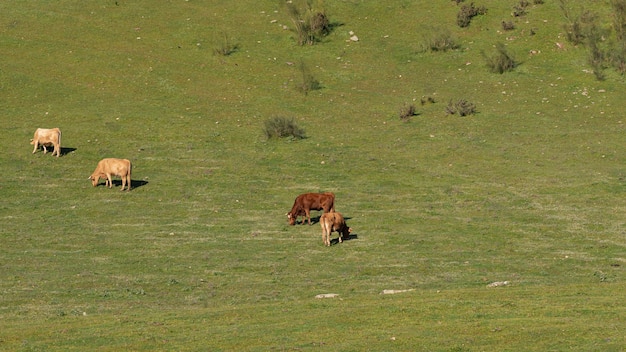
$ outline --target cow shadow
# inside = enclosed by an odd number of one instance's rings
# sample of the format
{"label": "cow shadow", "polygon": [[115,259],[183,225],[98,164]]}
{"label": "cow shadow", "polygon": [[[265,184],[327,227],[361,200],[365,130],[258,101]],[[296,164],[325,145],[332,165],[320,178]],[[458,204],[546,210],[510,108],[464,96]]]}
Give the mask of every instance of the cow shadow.
{"label": "cow shadow", "polygon": [[[343,242],[358,239],[358,235],[356,234],[352,234],[352,233],[347,236],[343,237]],[[331,244],[332,245],[339,244],[339,239],[338,237],[330,240]]]}
{"label": "cow shadow", "polygon": [[64,156],[77,150],[77,148],[67,147],[62,147],[61,146],[60,155]]}
{"label": "cow shadow", "polygon": [[[146,185],[150,182],[143,180],[132,180],[131,178],[131,189],[133,189],[141,187]],[[121,187],[122,183],[122,180],[120,179],[112,179],[113,186],[116,187]]]}

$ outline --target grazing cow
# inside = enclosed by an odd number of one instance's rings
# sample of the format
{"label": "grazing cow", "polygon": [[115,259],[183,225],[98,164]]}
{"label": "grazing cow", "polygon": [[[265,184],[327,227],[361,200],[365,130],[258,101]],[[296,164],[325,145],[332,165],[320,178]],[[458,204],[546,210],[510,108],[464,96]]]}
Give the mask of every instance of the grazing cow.
{"label": "grazing cow", "polygon": [[52,155],[60,156],[61,148],[61,132],[59,128],[48,129],[38,128],[35,132],[33,139],[30,140],[30,144],[34,145],[33,154],[36,152],[40,145],[42,148],[43,146],[44,154],[48,153],[46,147],[53,146],[53,150]]}
{"label": "grazing cow", "polygon": [[100,178],[105,178],[105,185],[112,189],[112,181],[111,176],[121,176],[122,182],[121,191],[123,191],[127,183],[127,191],[130,191],[131,185],[131,163],[128,159],[106,158],[99,161],[96,168],[90,177],[93,186],[96,187]]}
{"label": "grazing cow", "polygon": [[339,242],[341,243],[344,237],[348,238],[353,229],[347,226],[344,218],[341,213],[337,212],[330,212],[328,213],[324,213],[320,218],[320,224],[322,228],[322,237],[324,245],[330,246],[330,236],[333,231],[338,232],[339,236]]}
{"label": "grazing cow", "polygon": [[331,192],[326,192],[324,193],[307,193],[299,195],[295,200],[291,211],[287,214],[290,225],[295,225],[299,216],[303,216],[302,224],[304,224],[304,218],[307,218],[309,225],[311,225],[310,212],[312,210],[322,210],[325,212],[331,212],[335,211],[334,204],[335,195]]}

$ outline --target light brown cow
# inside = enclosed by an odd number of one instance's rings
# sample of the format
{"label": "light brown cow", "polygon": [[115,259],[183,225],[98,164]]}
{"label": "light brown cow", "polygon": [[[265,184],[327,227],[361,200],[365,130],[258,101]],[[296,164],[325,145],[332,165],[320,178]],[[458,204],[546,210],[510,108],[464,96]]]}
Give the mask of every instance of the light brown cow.
{"label": "light brown cow", "polygon": [[322,237],[324,245],[330,246],[330,236],[333,231],[338,232],[339,236],[339,243],[343,242],[343,237],[349,238],[350,233],[353,232],[351,228],[347,226],[344,218],[341,213],[337,212],[330,212],[322,214],[320,218],[320,224],[322,228]]}
{"label": "light brown cow", "polygon": [[[310,212],[312,210],[322,210],[325,212],[330,212],[334,211],[334,203],[335,195],[331,192],[326,192],[324,193],[307,193],[299,195],[295,200],[291,210],[287,215],[288,219],[290,225],[295,225],[299,216],[302,216],[308,220],[309,225],[311,225]],[[304,218],[301,223],[304,224]]]}
{"label": "light brown cow", "polygon": [[128,159],[106,158],[99,161],[96,168],[90,177],[93,186],[96,187],[101,177],[105,179],[105,185],[112,189],[112,181],[111,176],[120,176],[122,180],[121,192],[123,191],[127,183],[127,191],[130,191],[131,187],[131,170],[132,166],[130,161]]}
{"label": "light brown cow", "polygon": [[44,154],[48,153],[46,147],[53,146],[53,150],[52,155],[60,156],[61,148],[61,132],[59,128],[46,129],[42,128],[37,128],[37,130],[35,131],[33,139],[30,140],[30,144],[34,145],[33,154],[36,152],[40,145],[42,148],[43,146]]}

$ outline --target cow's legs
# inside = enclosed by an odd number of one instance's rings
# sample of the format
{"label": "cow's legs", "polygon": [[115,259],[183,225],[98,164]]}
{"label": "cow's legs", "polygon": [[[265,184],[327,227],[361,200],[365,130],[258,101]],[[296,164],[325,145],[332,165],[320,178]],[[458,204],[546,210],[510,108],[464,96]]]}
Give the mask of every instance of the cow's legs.
{"label": "cow's legs", "polygon": [[39,146],[37,141],[36,141],[32,144],[34,144],[34,148],[32,153],[35,154],[38,148],[38,146]]}
{"label": "cow's legs", "polygon": [[111,188],[112,188],[112,183],[111,174],[106,174],[108,187]]}
{"label": "cow's legs", "polygon": [[[306,218],[308,219],[308,224],[311,225],[310,212],[310,210],[307,210],[305,209]],[[304,221],[303,219],[303,223],[304,225]]]}

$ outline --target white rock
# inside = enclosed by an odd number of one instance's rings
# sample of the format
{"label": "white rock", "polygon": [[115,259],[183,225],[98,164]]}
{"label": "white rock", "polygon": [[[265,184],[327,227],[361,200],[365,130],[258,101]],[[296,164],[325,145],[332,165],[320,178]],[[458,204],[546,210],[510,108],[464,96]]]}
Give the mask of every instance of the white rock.
{"label": "white rock", "polygon": [[334,298],[340,296],[337,294],[332,293],[329,293],[325,294],[319,294],[314,297],[319,299],[323,298]]}
{"label": "white rock", "polygon": [[497,281],[499,282],[494,282],[487,285],[487,287],[492,287],[507,286],[509,283],[509,281]]}
{"label": "white rock", "polygon": [[414,289],[395,290],[386,290],[388,289],[381,291],[381,294],[394,294],[407,292],[414,291]]}

